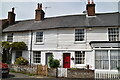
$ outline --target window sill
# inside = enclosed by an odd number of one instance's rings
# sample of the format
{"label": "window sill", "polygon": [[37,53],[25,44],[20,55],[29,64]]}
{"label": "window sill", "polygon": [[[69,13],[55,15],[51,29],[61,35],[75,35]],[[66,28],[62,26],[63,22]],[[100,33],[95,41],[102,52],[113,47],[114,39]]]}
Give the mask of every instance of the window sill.
{"label": "window sill", "polygon": [[86,64],[75,64],[75,67],[84,68],[86,68]]}
{"label": "window sill", "polygon": [[41,63],[32,63],[35,65],[41,65]]}
{"label": "window sill", "polygon": [[86,66],[86,64],[74,64],[77,66]]}
{"label": "window sill", "polygon": [[44,43],[42,42],[36,42],[35,45],[44,45]]}
{"label": "window sill", "polygon": [[75,41],[74,44],[79,44],[86,43],[86,41]]}

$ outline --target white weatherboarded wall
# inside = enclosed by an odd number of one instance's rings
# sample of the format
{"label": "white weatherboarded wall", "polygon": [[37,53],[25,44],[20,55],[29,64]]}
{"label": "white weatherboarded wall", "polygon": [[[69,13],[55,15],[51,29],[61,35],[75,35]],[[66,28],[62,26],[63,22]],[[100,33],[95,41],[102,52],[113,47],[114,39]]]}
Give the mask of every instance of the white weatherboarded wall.
{"label": "white weatherboarded wall", "polygon": [[90,41],[108,41],[107,28],[105,27],[95,27],[97,28],[92,28],[90,31],[89,28],[85,28],[85,41],[79,42],[75,42],[75,36],[74,38],[75,34],[75,28],[62,28],[56,29],[42,30],[44,33],[44,40],[43,44],[37,44],[35,41],[35,32],[36,32],[38,31],[34,31],[33,38],[33,50],[44,50],[59,49],[69,49],[67,50],[72,49],[76,49],[80,50],[85,49],[91,49],[90,45],[89,44]]}
{"label": "white weatherboarded wall", "polygon": [[[84,51],[86,52],[85,56],[85,65],[80,65],[76,65],[74,61],[71,60],[71,67],[76,67],[85,66],[87,64],[89,64],[91,67],[92,70],[95,66],[93,65],[95,65],[94,60],[94,52],[91,47],[89,43],[91,42],[89,41],[108,41],[108,34],[107,29],[109,28],[105,27],[94,27],[90,28],[85,28],[85,41],[81,42],[75,42],[75,29],[77,28],[63,28],[55,29],[41,30],[37,30],[33,31],[32,50],[35,51],[41,51],[41,63],[39,63],[45,65],[45,54],[51,52],[49,53],[53,53],[55,59],[59,59],[60,61],[61,67],[63,64],[63,53],[71,53],[71,56],[69,57],[75,57],[75,51]],[[31,32],[27,31],[25,32],[14,32],[14,38],[13,36],[14,41],[13,39],[14,42],[19,41],[24,41],[28,46],[28,50],[30,50],[31,36]],[[35,36],[37,31],[43,31],[44,35],[44,38],[43,43],[39,44],[35,42]],[[29,59],[30,58],[29,51],[25,51],[23,55],[26,59]],[[4,38],[6,40],[7,40],[5,36]],[[119,31],[120,33],[120,28]]]}
{"label": "white weatherboarded wall", "polygon": [[43,32],[44,36],[43,43],[36,43],[35,41],[36,39],[36,35],[35,37],[36,33],[36,32],[40,32],[38,31],[34,31],[33,36],[33,45],[32,43],[33,47],[33,50],[38,50],[51,49],[56,49],[57,47],[57,29],[54,29],[50,30],[44,30]]}

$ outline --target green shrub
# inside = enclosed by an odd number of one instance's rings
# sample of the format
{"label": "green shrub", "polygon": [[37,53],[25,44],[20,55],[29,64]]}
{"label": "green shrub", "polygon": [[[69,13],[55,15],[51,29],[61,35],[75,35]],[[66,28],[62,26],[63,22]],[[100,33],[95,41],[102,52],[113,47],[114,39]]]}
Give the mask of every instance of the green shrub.
{"label": "green shrub", "polygon": [[28,64],[28,60],[27,60],[22,57],[20,57],[16,59],[15,64],[20,65],[27,65]]}
{"label": "green shrub", "polygon": [[49,64],[50,68],[55,68],[59,67],[60,63],[59,60],[55,59],[54,60],[52,55],[50,58],[49,56]]}

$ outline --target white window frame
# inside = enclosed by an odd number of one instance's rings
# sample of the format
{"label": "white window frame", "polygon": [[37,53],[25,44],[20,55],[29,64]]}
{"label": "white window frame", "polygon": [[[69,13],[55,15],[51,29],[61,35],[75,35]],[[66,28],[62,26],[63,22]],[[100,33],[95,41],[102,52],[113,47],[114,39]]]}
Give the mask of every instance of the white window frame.
{"label": "white window frame", "polygon": [[[42,51],[33,51],[33,63],[36,64],[41,64],[41,52]],[[40,53],[40,57],[38,57],[34,58],[36,53],[37,52],[39,52]],[[34,60],[37,58],[40,58],[40,63],[38,63]]]}
{"label": "white window frame", "polygon": [[[85,51],[75,51],[75,65],[85,65],[86,64],[86,60],[85,62],[86,59],[86,57],[85,53],[86,55]],[[76,63],[76,52],[79,52],[83,54],[84,52],[84,62],[85,63],[81,64]],[[83,59],[83,56],[82,57]]]}
{"label": "white window frame", "polygon": [[[13,35],[15,34],[11,33],[7,33],[7,41],[11,43],[13,42]],[[9,34],[12,34],[12,36],[9,36]],[[9,39],[11,40],[8,40]]]}
{"label": "white window frame", "polygon": [[[34,41],[35,39],[35,44],[44,44],[44,31],[37,31],[35,32],[35,36],[34,39],[35,37]],[[43,33],[43,37],[42,42],[36,42],[36,40],[37,32],[42,32]]]}
{"label": "white window frame", "polygon": [[[75,28],[74,31],[74,43],[82,43],[86,42],[86,29],[84,28]],[[84,29],[84,40],[82,41],[75,41],[75,31],[78,29]]]}
{"label": "white window frame", "polygon": [[[111,59],[110,56],[111,58],[110,54],[111,56],[111,50],[114,50],[112,51],[116,50],[117,52],[118,49],[117,48],[115,49],[111,48],[113,49],[94,49],[94,61],[96,60],[95,57],[96,59],[95,55],[95,51],[98,50],[107,50],[108,51],[109,63],[109,69],[96,69],[96,65],[95,62],[94,62],[94,66],[96,70],[112,70],[113,71],[118,69],[111,69],[111,61],[110,63]],[[117,64],[118,66],[118,63]],[[119,51],[120,51],[120,50],[119,50]]]}
{"label": "white window frame", "polygon": [[108,41],[110,41],[109,36],[109,32],[108,34],[109,30],[108,29],[111,28],[118,28],[118,32],[119,30],[118,35],[118,40],[115,41],[119,41],[120,39],[120,28],[118,27],[109,27],[107,28],[107,33]]}
{"label": "white window frame", "polygon": [[[109,56],[108,52],[109,54],[108,50],[95,50],[95,69],[98,69],[98,68],[96,68],[96,60],[99,61],[101,61],[102,63],[101,62],[102,68],[100,68],[101,70],[103,67],[104,63],[103,62],[104,61],[108,61],[108,66],[107,64],[108,68],[108,69],[103,69],[104,70],[108,70],[109,69],[110,65],[109,67],[110,62],[109,64],[110,60],[109,62]],[[100,59],[96,59],[96,51],[107,51],[107,60],[104,58],[106,60]],[[98,57],[99,57],[99,56],[98,55]],[[102,58],[103,58],[103,57],[102,56]]]}

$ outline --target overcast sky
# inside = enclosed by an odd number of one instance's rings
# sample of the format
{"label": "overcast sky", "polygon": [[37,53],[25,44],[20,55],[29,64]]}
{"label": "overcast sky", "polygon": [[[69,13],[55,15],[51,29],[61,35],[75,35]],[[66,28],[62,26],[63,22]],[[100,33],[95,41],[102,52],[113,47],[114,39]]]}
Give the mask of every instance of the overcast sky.
{"label": "overcast sky", "polygon": [[[88,0],[0,0],[3,2],[75,2],[86,1]],[[96,2],[116,2],[120,1],[120,0],[93,0]]]}
{"label": "overcast sky", "polygon": [[[43,10],[44,10],[46,14],[45,16],[48,17],[52,17],[66,15],[78,14],[82,14],[82,13],[86,8],[86,1],[84,0],[74,0],[74,3],[73,0],[66,0],[66,2],[62,0],[58,2],[59,1],[51,0],[35,0],[37,1],[31,0],[23,0],[25,1],[21,0],[2,0],[2,4],[0,6],[0,13],[3,13],[1,14],[0,15],[0,20],[1,18],[3,19],[7,18],[8,12],[9,11],[11,11],[11,8],[14,7],[15,7],[16,19],[17,20],[23,20],[30,19],[34,19],[35,14],[35,10],[37,7],[37,3],[43,3]],[[118,1],[120,0],[94,0],[96,5],[96,13],[103,13],[114,12],[118,12]],[[45,8],[45,7],[50,7],[46,9]]]}

